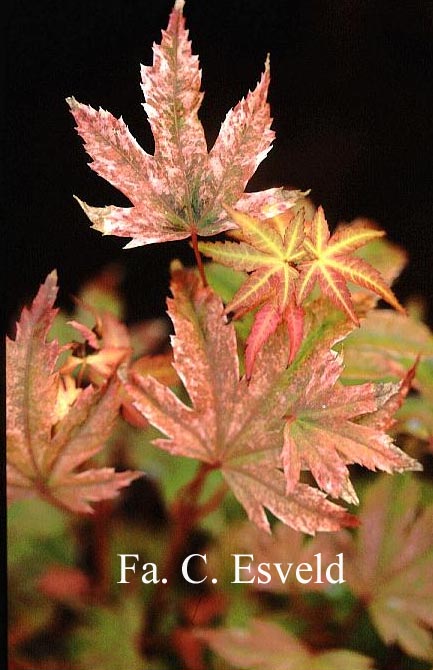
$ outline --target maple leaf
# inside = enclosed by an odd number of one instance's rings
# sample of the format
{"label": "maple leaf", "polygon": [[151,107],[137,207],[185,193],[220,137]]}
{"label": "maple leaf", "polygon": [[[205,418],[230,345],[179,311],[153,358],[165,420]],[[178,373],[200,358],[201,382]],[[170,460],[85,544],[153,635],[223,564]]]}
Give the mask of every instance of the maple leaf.
{"label": "maple leaf", "polygon": [[417,360],[412,386],[415,391],[398,412],[397,417],[399,421],[397,431],[413,435],[417,438],[432,444],[433,424],[433,335],[426,325],[412,316],[406,317],[388,310],[373,310],[362,323],[360,328],[352,333],[345,341],[344,346],[345,367],[342,378],[349,383],[359,382],[368,379],[376,381],[394,380],[402,377]]}
{"label": "maple leaf", "polygon": [[[408,263],[408,254],[403,248],[382,237],[377,237],[358,250],[355,254],[361,258],[380,272],[380,274],[387,284],[390,286],[401,273]],[[357,218],[351,222],[350,226],[361,227],[377,228],[377,224],[373,220]]]}
{"label": "maple leaf", "polygon": [[404,309],[400,304],[377,270],[362,259],[351,253],[374,239],[383,236],[384,232],[374,228],[362,220],[355,221],[352,225],[340,226],[331,237],[323,209],[319,207],[311,223],[306,226],[306,236],[303,244],[308,257],[299,264],[300,276],[297,283],[297,299],[300,304],[308,296],[317,281],[324,294],[337,306],[347,313],[357,326],[359,322],[354,310],[349,290],[347,286],[348,281],[370,290],[377,294],[396,309],[404,313]]}
{"label": "maple leaf", "polygon": [[208,644],[212,650],[235,667],[245,670],[348,670],[368,670],[373,667],[372,660],[356,652],[342,649],[329,650],[322,652],[312,652],[294,636],[284,630],[274,622],[253,618],[248,629],[242,628],[213,629],[197,630],[196,635]]}
{"label": "maple leaf", "polygon": [[86,150],[93,160],[90,167],[122,192],[132,202],[132,207],[93,207],[79,201],[94,227],[102,233],[134,238],[126,248],[157,242],[183,239],[196,234],[208,236],[233,227],[222,207],[222,202],[237,203],[240,208],[260,212],[266,206],[291,207],[299,192],[288,192],[276,188],[258,193],[242,194],[247,183],[270,149],[273,137],[269,107],[266,98],[270,79],[268,59],[263,74],[257,86],[228,113],[215,143],[209,154],[198,112],[203,96],[200,90],[201,74],[197,56],[193,55],[182,11],[183,1],[177,0],[169,19],[167,30],[163,32],[161,44],[153,47],[153,66],[142,67],[142,88],[146,101],[144,105],[155,141],[154,157],[148,154],[137,144],[121,117],[117,119],[105,110],[96,110],[69,97],[68,102],[77,123],[77,130],[85,142]]}
{"label": "maple leaf", "polygon": [[337,551],[345,551],[345,576],[351,589],[366,604],[373,623],[381,637],[388,644],[398,643],[408,655],[429,660],[433,659],[433,620],[433,581],[431,577],[433,561],[433,505],[421,506],[422,494],[420,484],[413,478],[409,476],[390,478],[384,476],[368,488],[360,515],[362,523],[355,538],[343,531],[329,536],[318,537],[318,550],[322,551],[325,561],[328,550],[331,556]]}
{"label": "maple leaf", "polygon": [[87,307],[96,317],[97,321],[93,329],[75,320],[68,321],[70,325],[81,335],[90,350],[90,353],[79,343],[74,347],[75,351],[70,354],[60,370],[61,374],[69,374],[78,368],[80,377],[86,372],[90,381],[96,385],[102,384],[111,377],[120,364],[131,356],[130,338],[126,326],[120,323],[114,315],[107,311],[102,312],[100,316],[95,310]]}
{"label": "maple leaf", "polygon": [[373,380],[392,380],[400,378],[413,364],[415,360],[419,358],[415,378],[415,387],[419,388],[424,377],[429,375],[428,368],[433,362],[433,335],[427,326],[411,317],[405,317],[389,310],[376,310],[367,315],[360,328],[353,332],[345,341],[345,368],[343,374],[344,379],[352,383],[356,381],[368,379]]}
{"label": "maple leaf", "polygon": [[172,356],[171,351],[154,355],[147,352],[136,358],[134,349],[148,351],[161,345],[162,334],[159,322],[142,323],[138,334],[130,331],[111,311],[96,308],[78,299],[76,300],[82,318],[88,321],[89,313],[95,322],[92,328],[74,319],[68,322],[85,342],[75,342],[70,345],[72,350],[59,370],[64,375],[69,375],[78,370],[78,380],[79,384],[85,378],[97,386],[103,385],[116,373],[120,383],[119,390],[121,401],[121,414],[131,425],[144,429],[148,424],[134,408],[124,383],[133,371],[142,375],[151,374],[168,385],[174,386],[179,381],[172,365]]}
{"label": "maple leaf", "polygon": [[295,213],[290,211],[261,221],[241,212],[227,208],[230,215],[241,231],[241,242],[198,243],[200,251],[209,256],[215,261],[232,268],[249,272],[251,274],[226,307],[226,313],[233,313],[236,319],[257,306],[263,305],[255,316],[254,322],[246,344],[246,365],[247,377],[251,376],[254,361],[258,352],[276,329],[280,323],[285,322],[289,335],[290,348],[289,362],[292,362],[302,340],[303,330],[303,310],[296,305],[294,299],[298,272],[295,266],[305,255],[303,248],[304,234],[304,217],[302,209]]}
{"label": "maple leaf", "polygon": [[341,497],[348,502],[357,503],[358,499],[349,478],[348,464],[358,463],[372,470],[380,469],[390,473],[422,469],[419,463],[408,456],[393,444],[391,437],[384,432],[393,422],[393,415],[401,404],[410,387],[413,372],[401,384],[344,386],[339,381],[343,367],[342,356],[336,352],[327,349],[316,351],[303,365],[298,367],[291,378],[288,391],[290,399],[286,414],[287,420],[284,432],[283,461],[289,491],[299,480],[301,469],[310,469],[320,488],[335,497]]}
{"label": "maple leaf", "polygon": [[[261,220],[229,208],[227,210],[239,229],[229,232],[238,242],[199,243],[199,250],[221,264],[250,273],[248,278],[227,305],[226,311],[238,318],[249,311],[261,306],[257,313],[247,342],[246,355],[247,376],[250,376],[256,354],[281,322],[285,322],[289,335],[290,346],[289,363],[293,361],[301,345],[304,333],[304,311],[301,305],[318,281],[325,296],[348,315],[355,325],[360,324],[347,284],[349,280],[375,292],[399,310],[404,311],[376,269],[360,258],[350,253],[385,234],[361,219],[350,226],[340,227],[331,239],[322,208],[318,209],[311,222],[305,220],[303,209],[296,207],[266,220]],[[392,273],[396,273],[404,260],[396,250],[393,259]],[[381,253],[374,249],[370,256],[382,258]]]}
{"label": "maple leaf", "polygon": [[64,393],[60,375],[55,368],[61,349],[56,341],[47,342],[47,337],[56,313],[53,307],[57,292],[56,273],[52,272],[41,287],[30,309],[24,309],[17,328],[15,341],[7,339],[7,471],[8,495],[11,500],[39,496],[59,506],[78,512],[92,512],[89,502],[114,497],[125,486],[142,474],[138,472],[115,473],[113,468],[81,469],[86,461],[101,450],[113,427],[119,408],[118,382],[114,381],[99,391],[90,386],[76,393],[69,392],[70,403],[59,402],[59,396]]}
{"label": "maple leaf", "polygon": [[254,373],[249,384],[245,377],[239,379],[239,365],[234,325],[225,323],[223,301],[209,288],[203,287],[193,272],[178,270],[173,273],[172,292],[175,298],[168,301],[169,313],[176,331],[172,341],[175,367],[190,397],[192,407],[185,404],[175,396],[171,390],[151,377],[142,378],[136,375],[128,390],[136,400],[135,405],[151,423],[167,436],[156,440],[155,444],[171,453],[196,458],[219,470],[252,521],[265,531],[270,531],[264,507],[293,528],[309,533],[353,524],[357,521],[336,505],[327,501],[323,493],[304,484],[298,484],[287,495],[284,475],[281,471],[281,456],[283,417],[288,400],[288,393],[283,384],[278,384],[279,377],[286,367],[286,344],[282,333],[277,331],[272,342],[259,355]]}

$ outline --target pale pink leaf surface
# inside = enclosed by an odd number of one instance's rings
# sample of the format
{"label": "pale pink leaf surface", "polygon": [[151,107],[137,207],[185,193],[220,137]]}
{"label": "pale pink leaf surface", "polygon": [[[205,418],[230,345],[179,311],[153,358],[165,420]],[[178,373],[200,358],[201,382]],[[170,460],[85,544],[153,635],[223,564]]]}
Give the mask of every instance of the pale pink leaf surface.
{"label": "pale pink leaf surface", "polygon": [[262,529],[269,531],[269,524],[264,511],[265,507],[285,523],[304,532],[313,533],[317,530],[331,530],[356,523],[343,509],[327,501],[324,494],[306,485],[298,484],[288,496],[284,476],[280,469],[283,417],[288,398],[284,385],[276,383],[285,371],[287,356],[283,332],[277,331],[272,342],[258,356],[256,368],[248,385],[245,378],[240,378],[234,325],[226,323],[223,304],[211,289],[202,287],[198,279],[192,272],[175,271],[172,283],[173,299],[169,300],[169,314],[176,328],[173,339],[174,365],[188,392],[192,406],[187,406],[173,394],[171,390],[150,377],[141,378],[136,374],[128,392],[136,399],[136,408],[167,436],[154,441],[158,446],[172,453],[196,458],[218,468],[251,519]]}
{"label": "pale pink leaf surface", "polygon": [[16,463],[22,465],[24,475],[40,467],[44,457],[50,437],[52,425],[56,422],[55,410],[58,387],[58,379],[54,372],[55,365],[61,349],[55,341],[48,343],[46,339],[57,311],[53,307],[57,293],[57,274],[52,272],[41,287],[30,309],[24,307],[20,320],[17,324],[15,342],[7,338],[6,345],[7,387],[7,420],[12,442],[13,453],[16,459]]}
{"label": "pale pink leaf surface", "polygon": [[[310,469],[320,488],[335,497],[341,497],[349,502],[357,503],[357,499],[349,478],[348,464],[358,463],[372,470],[380,469],[389,472],[420,469],[420,465],[394,445],[390,436],[383,432],[384,424],[392,423],[391,414],[401,402],[393,396],[401,396],[400,385],[391,385],[385,389],[369,384],[354,386],[343,386],[339,381],[343,364],[341,356],[334,351],[320,350],[295,372],[290,384],[290,398],[284,435],[283,460],[289,490],[298,483],[301,469]],[[404,386],[403,398],[407,390]],[[362,416],[362,421],[356,420]]]}
{"label": "pale pink leaf surface", "polygon": [[131,207],[108,206],[96,208],[78,200],[96,230],[102,233],[134,238],[125,246],[129,248],[150,243],[184,239],[194,230],[205,237],[234,227],[222,206],[223,202],[234,205],[241,198],[241,207],[251,207],[255,213],[269,206],[282,210],[291,208],[299,192],[276,189],[243,195],[246,184],[270,149],[274,134],[270,129],[271,119],[266,97],[269,84],[269,62],[256,88],[227,115],[215,144],[209,155],[202,125],[197,115],[203,97],[198,57],[193,55],[181,3],[177,2],[171,13],[167,29],[163,31],[161,44],[153,44],[153,65],[142,67],[142,88],[145,99],[144,105],[155,142],[154,156],[147,154],[135,140],[122,118],[118,119],[103,109],[98,110],[78,102],[72,96],[68,101],[87,152],[92,157],[91,168],[123,193],[131,202]]}
{"label": "pale pink leaf surface", "polygon": [[312,652],[293,635],[285,631],[274,622],[254,618],[250,623],[249,628],[237,628],[197,630],[197,636],[208,644],[213,651],[233,666],[245,670],[350,670],[368,670],[373,667],[371,659],[352,651],[340,649],[316,653]]}
{"label": "pale pink leaf surface", "polygon": [[65,389],[55,368],[60,351],[56,341],[48,342],[47,337],[57,311],[53,307],[57,292],[56,275],[53,271],[41,287],[30,309],[25,308],[18,324],[15,341],[7,339],[7,430],[8,496],[11,500],[39,495],[55,504],[76,511],[93,511],[88,502],[114,497],[118,490],[142,474],[135,472],[115,473],[112,468],[76,472],[76,468],[83,466],[86,460],[101,450],[112,429],[118,412],[119,396],[116,382],[112,382],[107,389],[97,391],[90,386],[84,390],[67,390],[68,398],[65,405]]}
{"label": "pale pink leaf surface", "polygon": [[[269,57],[265,65],[265,70],[256,88],[243,99],[231,110],[227,114],[215,143],[209,155],[209,178],[211,185],[209,190],[213,198],[218,194],[218,199],[230,205],[234,204],[243,192],[247,183],[269,151],[275,134],[271,129],[270,109],[267,100],[267,96],[270,80]],[[221,213],[222,218],[226,218],[226,213]]]}

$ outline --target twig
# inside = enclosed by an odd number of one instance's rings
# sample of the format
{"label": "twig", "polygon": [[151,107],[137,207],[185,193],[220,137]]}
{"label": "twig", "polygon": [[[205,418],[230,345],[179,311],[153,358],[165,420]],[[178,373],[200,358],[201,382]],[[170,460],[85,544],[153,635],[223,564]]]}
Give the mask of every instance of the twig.
{"label": "twig", "polygon": [[[166,558],[162,573],[168,584],[172,583],[179,560],[189,536],[197,521],[204,516],[214,510],[216,505],[221,499],[222,489],[218,490],[203,506],[197,502],[208,473],[214,469],[213,465],[202,463],[198,469],[194,478],[184,487],[180,490],[171,510],[171,525],[172,529],[169,546],[167,547]],[[158,639],[158,632],[159,624],[166,611],[168,597],[169,593],[166,585],[160,580],[156,585],[145,616],[142,639],[142,652],[148,655],[156,650],[155,644]]]}
{"label": "twig", "polygon": [[204,287],[207,287],[208,285],[204,270],[204,267],[201,255],[198,246],[197,230],[192,226],[191,233],[191,240],[198,268],[202,282]]}

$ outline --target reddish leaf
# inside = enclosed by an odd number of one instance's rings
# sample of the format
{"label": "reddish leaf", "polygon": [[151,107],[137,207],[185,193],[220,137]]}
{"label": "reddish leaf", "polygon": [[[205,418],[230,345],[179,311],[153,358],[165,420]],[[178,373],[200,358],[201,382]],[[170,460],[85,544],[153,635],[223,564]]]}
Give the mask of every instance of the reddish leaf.
{"label": "reddish leaf", "polygon": [[171,642],[177,654],[182,661],[182,665],[190,670],[205,670],[206,668],[203,656],[203,645],[194,633],[193,629],[185,627],[178,626],[171,635]]}
{"label": "reddish leaf", "polygon": [[356,503],[357,498],[349,478],[348,464],[357,463],[373,470],[378,469],[390,472],[422,469],[419,464],[396,447],[384,430],[392,421],[392,415],[400,404],[408,389],[406,381],[402,386],[390,384],[386,387],[367,384],[356,386],[344,386],[338,381],[342,371],[342,358],[336,352],[319,350],[295,372],[290,382],[289,391],[290,398],[284,435],[283,460],[289,490],[298,483],[301,469],[310,469],[319,486],[334,497],[341,497],[349,502]]}
{"label": "reddish leaf", "polygon": [[294,636],[286,632],[279,626],[272,622],[253,618],[248,629],[234,628],[197,631],[197,636],[208,644],[214,652],[235,667],[245,670],[367,670],[373,667],[371,660],[364,656],[355,652],[342,649],[332,650],[316,653],[312,652]]}
{"label": "reddish leaf", "polygon": [[294,301],[288,305],[284,312],[284,319],[286,323],[289,336],[290,349],[289,350],[289,364],[293,362],[302,344],[304,332],[304,310],[300,307],[296,305]]}
{"label": "reddish leaf", "polygon": [[142,474],[137,472],[115,473],[111,467],[78,471],[90,457],[99,452],[111,432],[118,412],[119,402],[118,384],[114,381],[106,388],[97,391],[90,386],[76,393],[68,391],[66,404],[64,399],[65,389],[60,384],[60,374],[54,370],[60,351],[56,341],[47,342],[47,337],[56,313],[53,307],[57,291],[55,271],[41,287],[30,309],[24,309],[17,330],[15,341],[7,340],[7,367],[8,373],[7,418],[8,423],[7,438],[8,495],[11,500],[38,495],[62,507],[81,512],[93,511],[88,502],[114,497],[120,489]]}
{"label": "reddish leaf", "polygon": [[117,119],[105,110],[96,110],[69,97],[68,102],[77,123],[77,130],[85,142],[85,148],[93,160],[91,167],[123,193],[132,202],[132,207],[93,207],[79,201],[95,228],[103,233],[133,238],[127,247],[187,238],[193,231],[205,237],[233,227],[222,207],[222,202],[233,204],[240,200],[240,206],[259,213],[265,205],[275,205],[283,209],[291,206],[298,193],[288,193],[278,189],[242,195],[246,184],[270,149],[274,134],[270,129],[271,121],[269,106],[266,100],[270,77],[268,60],[259,83],[226,117],[214,146],[208,156],[204,133],[198,114],[203,95],[200,91],[201,75],[197,56],[193,55],[182,11],[184,1],[178,0],[171,13],[167,29],[163,32],[161,44],[153,47],[153,66],[142,67],[142,88],[146,101],[144,105],[156,144],[154,156],[147,154],[132,136],[122,118]]}
{"label": "reddish leaf", "polygon": [[51,565],[48,569],[38,580],[37,585],[40,591],[50,598],[67,603],[77,600],[81,600],[89,596],[91,592],[91,583],[89,577],[83,572],[77,568],[61,565]]}
{"label": "reddish leaf", "polygon": [[135,385],[128,388],[136,400],[136,406],[151,423],[168,437],[156,440],[155,444],[169,452],[199,459],[220,470],[252,521],[269,532],[269,525],[264,510],[264,506],[285,523],[304,532],[313,533],[318,529],[329,530],[356,523],[344,510],[326,500],[324,494],[303,484],[296,485],[291,493],[287,495],[284,474],[280,471],[283,419],[290,391],[278,382],[286,367],[287,347],[283,334],[278,330],[269,344],[259,355],[251,381],[248,385],[245,378],[240,379],[234,325],[225,323],[222,302],[209,288],[203,288],[193,272],[175,271],[172,284],[173,299],[169,300],[169,313],[175,328],[173,346],[175,367],[188,392],[193,407],[186,406],[165,386],[150,377],[143,379],[135,375]]}
{"label": "reddish leaf", "polygon": [[246,341],[245,361],[247,378],[250,379],[252,372],[254,361],[258,352],[263,346],[269,338],[276,330],[281,320],[281,316],[275,307],[272,304],[266,303],[256,315],[251,331]]}
{"label": "reddish leaf", "polygon": [[295,213],[289,211],[266,220],[259,220],[238,211],[227,208],[231,217],[239,227],[235,237],[242,239],[239,243],[232,242],[200,243],[198,249],[221,264],[251,273],[249,277],[226,307],[226,313],[233,313],[236,319],[257,306],[263,305],[256,315],[252,330],[247,342],[246,362],[248,378],[250,376],[256,355],[276,329],[280,322],[286,323],[290,339],[290,362],[293,360],[302,340],[303,324],[303,310],[295,305],[294,297],[298,273],[295,266],[304,256],[302,245],[304,237],[304,220],[303,209]]}

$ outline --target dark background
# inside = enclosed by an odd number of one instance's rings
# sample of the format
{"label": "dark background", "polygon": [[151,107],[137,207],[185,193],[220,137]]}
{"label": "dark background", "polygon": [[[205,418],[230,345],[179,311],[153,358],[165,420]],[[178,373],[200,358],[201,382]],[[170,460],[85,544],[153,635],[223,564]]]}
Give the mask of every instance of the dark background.
{"label": "dark background", "polygon": [[[220,1],[187,0],[185,11],[195,54],[199,52],[206,94],[201,116],[210,145],[214,140],[225,114],[257,81],[268,50],[271,55],[271,104],[277,138],[273,149],[248,187],[252,190],[280,185],[310,188],[315,204],[323,204],[331,226],[359,215],[373,217],[387,230],[390,239],[407,247],[412,261],[396,288],[401,298],[420,293],[432,304],[433,222],[433,3],[409,2],[397,4],[371,0],[296,0]],[[114,260],[124,265],[129,321],[164,311],[170,258],[191,258],[187,242],[121,251],[126,239],[102,236],[90,229],[88,220],[71,196],[75,193],[92,205],[128,204],[122,195],[91,171],[64,99],[70,95],[95,107],[99,105],[124,118],[136,138],[149,153],[153,150],[151,134],[143,112],[138,63],[151,64],[151,42],[160,40],[160,29],[166,27],[172,2],[164,0],[89,0],[9,1],[3,11],[5,31],[4,160],[5,265],[7,270],[6,313],[9,324],[52,267],[59,269],[61,303],[101,267]]]}

